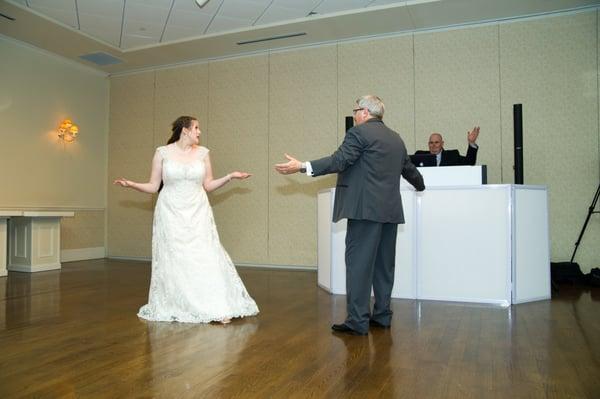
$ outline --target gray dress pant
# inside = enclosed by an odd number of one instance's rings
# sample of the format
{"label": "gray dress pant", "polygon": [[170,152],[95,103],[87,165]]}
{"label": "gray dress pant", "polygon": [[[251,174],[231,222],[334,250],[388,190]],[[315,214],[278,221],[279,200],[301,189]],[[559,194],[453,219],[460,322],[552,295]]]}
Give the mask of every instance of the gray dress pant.
{"label": "gray dress pant", "polygon": [[[390,307],[391,296],[394,280],[396,239],[397,235],[397,223],[382,223],[365,220],[348,219],[347,227],[345,260],[346,266],[347,316],[345,324],[356,331],[367,332],[369,328],[369,319],[373,319],[383,325],[390,325],[392,314]],[[370,308],[371,287],[373,289],[375,300],[372,314]]]}

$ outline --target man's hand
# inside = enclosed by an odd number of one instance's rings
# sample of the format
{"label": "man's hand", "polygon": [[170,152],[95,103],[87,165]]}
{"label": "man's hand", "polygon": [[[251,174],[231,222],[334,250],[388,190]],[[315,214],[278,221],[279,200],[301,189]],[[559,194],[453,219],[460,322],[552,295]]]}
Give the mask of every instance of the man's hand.
{"label": "man's hand", "polygon": [[475,144],[476,141],[479,134],[480,128],[479,126],[475,126],[471,131],[467,133],[468,143],[471,144]]}
{"label": "man's hand", "polygon": [[275,170],[281,174],[292,174],[297,172],[302,168],[302,163],[296,159],[286,153],[285,156],[289,161],[285,163],[275,164]]}

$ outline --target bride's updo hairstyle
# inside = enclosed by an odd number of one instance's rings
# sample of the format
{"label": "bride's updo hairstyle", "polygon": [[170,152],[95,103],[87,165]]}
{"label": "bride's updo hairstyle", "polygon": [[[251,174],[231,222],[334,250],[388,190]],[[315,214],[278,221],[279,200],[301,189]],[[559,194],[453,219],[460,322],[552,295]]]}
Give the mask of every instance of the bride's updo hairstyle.
{"label": "bride's updo hairstyle", "polygon": [[167,145],[173,143],[179,140],[183,128],[190,128],[192,121],[197,120],[197,118],[190,116],[179,116],[172,124],[172,136],[168,139]]}

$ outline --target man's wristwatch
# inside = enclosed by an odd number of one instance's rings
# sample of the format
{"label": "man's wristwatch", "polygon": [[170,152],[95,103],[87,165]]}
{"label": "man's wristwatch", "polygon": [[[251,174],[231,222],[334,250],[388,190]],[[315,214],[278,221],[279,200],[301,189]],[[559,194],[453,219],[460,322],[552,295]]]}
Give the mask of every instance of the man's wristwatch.
{"label": "man's wristwatch", "polygon": [[304,173],[306,173],[307,169],[306,168],[306,163],[304,162],[302,162],[301,165],[299,172]]}

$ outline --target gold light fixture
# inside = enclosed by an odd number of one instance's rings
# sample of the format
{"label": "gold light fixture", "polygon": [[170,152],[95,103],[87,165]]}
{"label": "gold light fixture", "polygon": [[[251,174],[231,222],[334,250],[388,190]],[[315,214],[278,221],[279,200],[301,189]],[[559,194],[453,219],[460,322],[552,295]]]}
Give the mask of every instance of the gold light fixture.
{"label": "gold light fixture", "polygon": [[77,136],[79,132],[79,127],[73,123],[70,119],[65,119],[60,123],[58,130],[58,136],[64,141],[69,143],[74,141]]}

